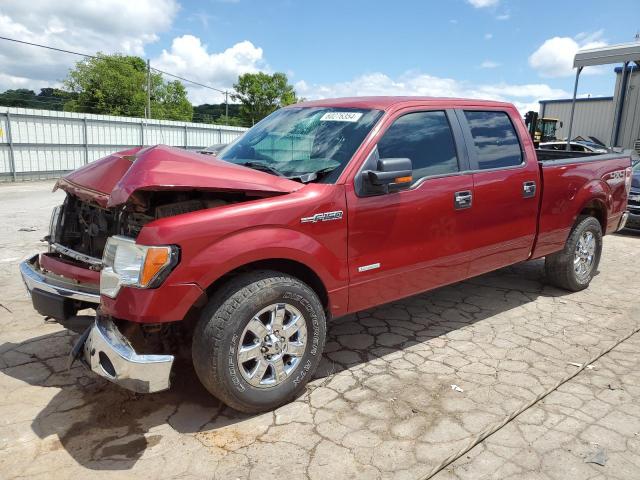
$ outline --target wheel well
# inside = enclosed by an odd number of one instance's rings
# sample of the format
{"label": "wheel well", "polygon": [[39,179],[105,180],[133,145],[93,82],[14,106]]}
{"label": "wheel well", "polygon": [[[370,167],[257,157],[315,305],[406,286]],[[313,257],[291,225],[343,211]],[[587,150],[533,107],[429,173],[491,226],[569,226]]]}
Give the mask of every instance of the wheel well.
{"label": "wheel well", "polygon": [[328,293],[320,277],[310,268],[304,264],[293,260],[285,259],[268,259],[250,263],[237,268],[227,273],[212,283],[206,290],[208,296],[211,296],[221,285],[225,283],[231,278],[241,273],[245,273],[254,270],[272,270],[293,276],[302,281],[312,288],[318,296],[325,310],[328,308]]}
{"label": "wheel well", "polygon": [[579,215],[580,216],[591,216],[597,219],[601,226],[603,234],[606,232],[606,207],[601,201],[593,200],[584,206]]}

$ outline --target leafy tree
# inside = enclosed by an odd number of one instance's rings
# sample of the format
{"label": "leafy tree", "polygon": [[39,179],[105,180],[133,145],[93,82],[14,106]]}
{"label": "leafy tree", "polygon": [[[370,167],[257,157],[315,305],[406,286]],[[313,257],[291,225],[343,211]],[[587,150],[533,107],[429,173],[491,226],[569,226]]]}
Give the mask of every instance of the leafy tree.
{"label": "leafy tree", "polygon": [[37,96],[33,90],[25,89],[6,90],[5,92],[0,93],[0,105],[12,107],[54,110],[62,111],[64,103],[70,99],[70,93],[54,88],[42,88]]}
{"label": "leafy tree", "polygon": [[[222,118],[225,116],[226,106],[223,102],[219,104],[203,104],[193,107],[194,111],[194,121],[205,123],[210,123],[225,124]],[[240,105],[235,103],[231,103],[228,105],[229,117],[228,121],[235,122],[242,122],[239,118],[240,112]],[[232,123],[226,123],[230,125]],[[237,123],[233,123],[234,126]]]}
{"label": "leafy tree", "polygon": [[180,81],[177,80],[162,84],[155,90],[157,107],[157,114],[154,110],[154,96],[152,90],[152,101],[151,110],[155,118],[179,120],[186,120],[191,121],[193,116],[193,108],[187,97],[186,89]]}
{"label": "leafy tree", "polygon": [[283,73],[275,73],[271,75],[260,72],[258,73],[249,73],[241,75],[234,87],[236,93],[231,95],[232,99],[239,101],[241,104],[240,112],[241,118],[250,124],[257,122],[279,108],[298,102],[294,87],[288,83],[287,75]]}
{"label": "leafy tree", "polygon": [[222,115],[219,117],[213,122],[214,124],[230,126],[244,126],[242,118],[235,116],[230,116]]}
{"label": "leafy tree", "polygon": [[[147,100],[147,69],[145,61],[139,57],[116,54],[108,55],[98,53],[96,57],[79,61],[69,73],[64,83],[68,90],[76,94],[75,98],[65,103],[64,110],[90,113],[127,116],[144,116]],[[151,71],[151,118],[190,121],[193,115],[192,107],[186,96],[186,88],[178,81],[165,82],[161,74]]]}

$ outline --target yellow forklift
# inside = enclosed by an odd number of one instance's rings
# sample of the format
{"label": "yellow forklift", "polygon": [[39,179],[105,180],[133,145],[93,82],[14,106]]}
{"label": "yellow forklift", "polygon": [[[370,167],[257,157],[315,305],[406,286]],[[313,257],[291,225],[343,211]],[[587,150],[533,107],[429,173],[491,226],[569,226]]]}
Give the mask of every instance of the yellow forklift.
{"label": "yellow forklift", "polygon": [[528,127],[529,133],[533,141],[536,148],[538,147],[541,142],[556,141],[556,133],[557,129],[562,127],[563,123],[559,119],[546,117],[542,118],[538,118],[538,113],[534,111],[528,111],[525,116],[525,123]]}

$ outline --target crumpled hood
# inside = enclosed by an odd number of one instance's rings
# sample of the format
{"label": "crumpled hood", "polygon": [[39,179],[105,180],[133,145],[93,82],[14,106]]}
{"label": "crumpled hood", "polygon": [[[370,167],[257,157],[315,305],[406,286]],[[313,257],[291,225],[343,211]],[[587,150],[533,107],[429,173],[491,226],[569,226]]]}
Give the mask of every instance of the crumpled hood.
{"label": "crumpled hood", "polygon": [[220,160],[212,156],[207,156],[164,145],[151,147],[139,147],[112,154],[80,168],[60,179],[53,190],[60,188],[85,200],[91,200],[106,208],[120,205],[126,202],[133,193],[139,190],[190,190],[235,191],[258,194],[274,194],[289,193],[300,189],[303,185],[297,182]]}

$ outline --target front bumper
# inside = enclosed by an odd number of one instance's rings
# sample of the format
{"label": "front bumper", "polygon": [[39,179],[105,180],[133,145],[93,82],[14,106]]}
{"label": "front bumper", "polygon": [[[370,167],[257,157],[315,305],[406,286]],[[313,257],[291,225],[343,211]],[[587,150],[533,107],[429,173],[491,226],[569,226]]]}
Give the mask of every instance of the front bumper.
{"label": "front bumper", "polygon": [[71,354],[70,364],[78,357],[85,366],[100,376],[122,387],[138,393],[150,393],[165,390],[170,387],[170,374],[174,359],[174,355],[138,354],[110,318],[98,315],[92,327],[79,339]]}
{"label": "front bumper", "polygon": [[59,296],[71,300],[93,304],[100,304],[100,299],[99,289],[96,286],[88,284],[84,284],[70,280],[58,275],[43,272],[39,264],[39,256],[37,254],[22,262],[19,266],[22,278],[30,295],[34,290],[38,290]]}

